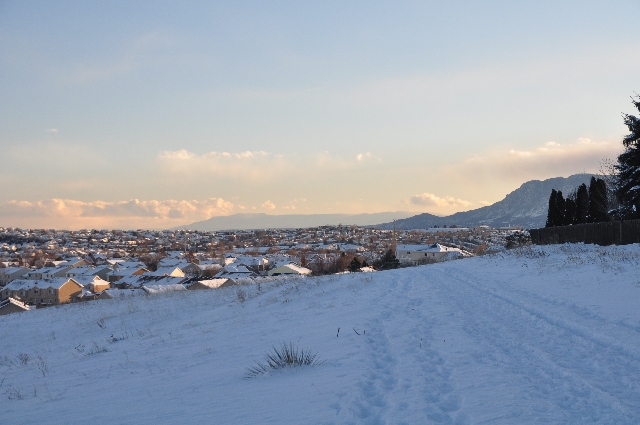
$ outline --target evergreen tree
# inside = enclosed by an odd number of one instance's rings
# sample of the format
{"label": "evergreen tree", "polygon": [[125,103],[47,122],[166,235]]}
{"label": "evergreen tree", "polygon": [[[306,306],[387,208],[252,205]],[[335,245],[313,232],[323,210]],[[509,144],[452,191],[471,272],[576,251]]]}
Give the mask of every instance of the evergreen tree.
{"label": "evergreen tree", "polygon": [[[640,118],[627,114],[623,114],[624,122],[627,126],[630,132],[623,140],[625,150],[622,154],[618,156],[618,162],[615,167],[617,172],[616,187],[616,194],[621,204],[618,210],[619,218],[632,219],[640,218]],[[640,113],[640,96],[637,96],[637,100],[632,98],[632,102],[636,108]]]}
{"label": "evergreen tree", "polygon": [[553,188],[548,203],[548,213],[546,222],[545,227],[553,227],[557,224],[555,224],[557,213],[556,214],[557,209],[556,205],[557,191]]}
{"label": "evergreen tree", "polygon": [[578,187],[576,197],[575,204],[576,202],[575,223],[578,224],[582,224],[587,223],[588,219],[589,209],[589,195],[588,190],[586,184],[583,183]]}
{"label": "evergreen tree", "polygon": [[565,199],[564,221],[563,225],[570,225],[575,224],[576,212],[576,202],[570,198]]}
{"label": "evergreen tree", "polygon": [[350,261],[349,270],[351,272],[357,272],[362,266],[360,262],[357,257],[354,256],[351,262]]}
{"label": "evergreen tree", "polygon": [[608,208],[608,203],[606,183],[601,179],[592,177],[590,181],[589,190],[589,222],[604,222],[609,221]]}
{"label": "evergreen tree", "polygon": [[375,268],[379,270],[395,269],[401,266],[400,265],[399,260],[396,258],[394,250],[390,248],[385,253],[382,258],[379,259],[376,263]]}
{"label": "evergreen tree", "polygon": [[555,226],[561,226],[565,225],[565,200],[563,196],[562,191],[557,191],[556,200],[556,211]]}

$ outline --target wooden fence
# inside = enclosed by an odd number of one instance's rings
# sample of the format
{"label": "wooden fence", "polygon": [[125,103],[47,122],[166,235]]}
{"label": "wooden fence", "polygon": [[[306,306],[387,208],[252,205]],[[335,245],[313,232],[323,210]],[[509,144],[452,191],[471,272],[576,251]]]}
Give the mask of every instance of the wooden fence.
{"label": "wooden fence", "polygon": [[541,245],[550,244],[575,243],[582,243],[604,245],[622,245],[636,243],[640,243],[640,219],[635,220],[617,221],[608,222],[583,224],[567,226],[552,227],[529,230],[531,237],[532,243]]}

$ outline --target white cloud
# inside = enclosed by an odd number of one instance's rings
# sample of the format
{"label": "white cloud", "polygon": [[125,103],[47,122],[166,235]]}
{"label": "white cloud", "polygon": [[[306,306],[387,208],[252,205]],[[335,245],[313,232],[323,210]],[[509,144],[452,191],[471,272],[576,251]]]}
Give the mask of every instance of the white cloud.
{"label": "white cloud", "polygon": [[472,205],[472,203],[461,199],[457,199],[451,196],[439,197],[434,194],[425,192],[424,194],[415,195],[410,198],[410,202],[415,205],[427,207],[434,207],[440,209],[462,208],[466,208]]}
{"label": "white cloud", "polygon": [[49,133],[57,133],[58,131],[58,129],[54,128],[50,128],[45,130]]}
{"label": "white cloud", "polygon": [[282,209],[287,210],[296,210],[302,207],[302,204],[306,202],[306,198],[297,198],[288,202],[288,204],[281,207]]}
{"label": "white cloud", "polygon": [[224,179],[254,183],[260,185],[264,185],[271,182],[285,179],[308,180],[322,175],[327,172],[356,170],[362,167],[366,167],[369,160],[378,159],[370,152],[359,154],[353,159],[348,160],[338,155],[334,155],[326,151],[302,156],[294,154],[279,154],[262,151],[222,152],[210,152],[202,154],[197,154],[184,149],[173,151],[162,151],[158,153],[157,160],[163,174],[183,178],[200,179],[204,176],[211,176]]}
{"label": "white cloud", "polygon": [[444,168],[452,176],[466,176],[469,180],[482,181],[489,179],[504,180],[504,179],[522,182],[533,179],[543,179],[553,177],[564,176],[584,172],[598,173],[601,162],[605,159],[615,157],[620,153],[621,147],[620,142],[595,142],[587,138],[580,138],[576,142],[563,144],[551,141],[546,143],[541,146],[526,150],[511,149],[468,158],[462,162]]}
{"label": "white cloud", "polygon": [[270,200],[266,200],[261,206],[262,209],[272,210],[276,209],[276,207]]}
{"label": "white cloud", "polygon": [[173,151],[162,151],[156,156],[163,173],[200,179],[204,175],[254,182],[265,182],[289,174],[296,168],[295,161],[288,157],[263,151],[225,152],[210,152],[202,154],[197,154],[184,149]]}
{"label": "white cloud", "polygon": [[357,161],[361,162],[372,157],[372,154],[369,152],[365,152],[367,153],[361,153],[357,155]]}

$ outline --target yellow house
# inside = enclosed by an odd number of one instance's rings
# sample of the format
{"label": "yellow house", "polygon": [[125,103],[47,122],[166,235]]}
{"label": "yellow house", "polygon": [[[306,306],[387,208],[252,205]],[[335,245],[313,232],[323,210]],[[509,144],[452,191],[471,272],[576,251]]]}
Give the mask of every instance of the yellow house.
{"label": "yellow house", "polygon": [[77,301],[77,297],[82,293],[83,286],[72,278],[56,278],[52,279],[32,280],[16,280],[10,283],[0,292],[3,300],[12,297],[18,299],[26,304],[40,306],[57,305]]}

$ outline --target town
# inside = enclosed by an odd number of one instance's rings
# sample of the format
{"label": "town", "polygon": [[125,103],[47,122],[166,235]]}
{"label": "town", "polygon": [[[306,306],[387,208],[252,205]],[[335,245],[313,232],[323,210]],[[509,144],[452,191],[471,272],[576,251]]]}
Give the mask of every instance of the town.
{"label": "town", "polygon": [[0,228],[0,314],[76,302],[181,290],[212,289],[241,284],[250,284],[278,277],[355,272],[371,272],[382,269],[424,264],[496,252],[505,249],[510,237],[522,234],[519,228],[495,229],[484,226],[473,228],[450,227],[405,231],[382,230],[368,227],[338,225],[301,229],[275,229],[208,232],[183,230],[150,231],[94,230],[67,231],[63,230]]}

